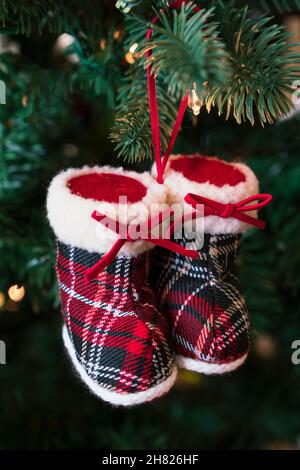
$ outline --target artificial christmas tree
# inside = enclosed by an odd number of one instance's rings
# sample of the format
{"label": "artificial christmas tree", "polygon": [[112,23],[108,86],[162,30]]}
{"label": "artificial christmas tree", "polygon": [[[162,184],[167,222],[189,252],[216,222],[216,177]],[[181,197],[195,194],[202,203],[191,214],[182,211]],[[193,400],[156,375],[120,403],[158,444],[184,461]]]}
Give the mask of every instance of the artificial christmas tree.
{"label": "artificial christmas tree", "polygon": [[[0,47],[0,78],[6,85],[6,104],[1,106],[0,133],[0,339],[6,342],[7,365],[0,368],[2,401],[0,438],[1,448],[53,449],[80,448],[143,449],[147,448],[234,449],[264,448],[270,442],[289,442],[297,447],[299,431],[299,368],[291,362],[291,345],[299,336],[300,249],[299,242],[300,213],[299,114],[293,114],[289,120],[281,120],[293,107],[291,100],[299,78],[299,60],[293,38],[285,28],[287,13],[300,14],[299,0],[240,0],[225,2],[214,0],[194,1],[192,7],[170,12],[167,0],[140,0],[119,2],[91,0],[82,1],[33,0],[26,2],[0,1],[1,36]],[[258,234],[251,230],[244,233],[237,267],[251,317],[253,350],[245,366],[235,373],[221,377],[210,377],[184,371],[166,399],[130,411],[107,407],[77,384],[62,346],[59,298],[55,273],[55,241],[45,215],[45,204],[47,189],[54,175],[66,168],[99,165],[123,165],[137,171],[150,170],[154,154],[145,68],[151,60],[156,81],[162,157],[169,142],[181,98],[197,84],[193,96],[198,117],[187,111],[174,153],[218,155],[223,159],[244,161],[256,174],[264,191],[273,194],[273,204],[262,211],[261,218],[267,221],[266,229]],[[19,303],[11,299],[7,291],[12,287],[23,288],[24,296]],[[267,355],[261,338],[269,338],[273,346],[272,355]],[[146,51],[153,46],[152,58],[146,59]],[[147,28],[152,30],[151,39],[146,40]],[[157,14],[159,18],[155,25],[150,25]],[[194,4],[201,10],[194,16]],[[117,149],[109,142],[110,133]]]}

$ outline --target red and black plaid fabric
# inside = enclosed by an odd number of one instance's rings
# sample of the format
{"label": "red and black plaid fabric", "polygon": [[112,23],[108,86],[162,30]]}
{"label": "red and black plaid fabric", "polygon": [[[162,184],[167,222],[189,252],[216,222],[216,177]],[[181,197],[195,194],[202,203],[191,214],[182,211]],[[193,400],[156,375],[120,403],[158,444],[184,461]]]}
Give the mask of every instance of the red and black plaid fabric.
{"label": "red and black plaid fabric", "polygon": [[57,255],[57,273],[62,304],[62,309],[69,336],[77,358],[91,379],[106,389],[120,394],[144,391],[162,382],[171,374],[174,364],[174,354],[166,321],[156,308],[154,295],[148,283],[148,252],[133,258],[119,256],[94,280],[87,283],[83,278],[86,269],[99,261],[101,254],[93,253],[58,242]]}
{"label": "red and black plaid fabric", "polygon": [[[246,354],[249,348],[249,319],[245,301],[236,272],[235,261],[240,245],[240,235],[214,235],[204,234],[203,246],[199,251],[199,258],[194,260],[164,250],[160,248],[155,248],[152,253],[152,260],[151,281],[159,299],[161,311],[167,315],[171,324],[177,354],[184,357],[216,364],[227,364],[237,360]],[[189,242],[189,248],[196,249],[201,245],[200,240],[195,238],[193,242]],[[186,245],[188,241],[184,238],[181,243]]]}

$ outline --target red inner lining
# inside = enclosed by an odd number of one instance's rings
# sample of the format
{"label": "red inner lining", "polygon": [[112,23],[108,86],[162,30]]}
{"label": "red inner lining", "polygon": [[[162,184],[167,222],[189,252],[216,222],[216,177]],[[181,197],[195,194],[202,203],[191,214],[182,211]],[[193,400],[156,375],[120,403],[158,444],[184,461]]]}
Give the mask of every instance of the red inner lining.
{"label": "red inner lining", "polygon": [[139,201],[147,194],[147,188],[141,183],[135,179],[127,176],[120,175],[109,173],[91,173],[89,174],[81,175],[73,178],[68,181],[68,186],[71,192],[72,193],[80,196],[86,199],[90,199],[112,203],[119,203],[119,198],[122,196],[126,196],[129,203],[134,203]]}
{"label": "red inner lining", "polygon": [[191,181],[199,183],[205,183],[207,182],[216,186],[221,187],[227,184],[231,186],[235,186],[241,182],[246,181],[245,175],[235,167],[225,162],[211,158],[198,156],[190,157],[183,156],[183,157],[170,161],[170,167],[174,170],[183,174],[184,177]]}

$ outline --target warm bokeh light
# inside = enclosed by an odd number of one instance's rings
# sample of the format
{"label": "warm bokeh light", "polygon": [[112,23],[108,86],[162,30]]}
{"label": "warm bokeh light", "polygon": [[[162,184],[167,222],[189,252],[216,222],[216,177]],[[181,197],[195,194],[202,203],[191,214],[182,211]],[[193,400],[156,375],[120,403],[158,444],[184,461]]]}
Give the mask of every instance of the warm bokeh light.
{"label": "warm bokeh light", "polygon": [[24,298],[25,294],[25,289],[23,286],[19,286],[16,284],[17,285],[12,285],[8,290],[8,294],[11,300],[12,300],[15,302],[19,302]]}

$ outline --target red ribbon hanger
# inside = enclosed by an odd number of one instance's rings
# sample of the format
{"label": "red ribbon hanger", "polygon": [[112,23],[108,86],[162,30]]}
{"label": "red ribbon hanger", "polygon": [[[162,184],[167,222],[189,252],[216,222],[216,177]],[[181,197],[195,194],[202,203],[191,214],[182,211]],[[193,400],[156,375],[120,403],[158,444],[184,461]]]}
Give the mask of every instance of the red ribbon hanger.
{"label": "red ribbon hanger", "polygon": [[151,232],[153,228],[165,220],[170,217],[170,210],[166,208],[166,210],[149,219],[145,222],[143,224],[130,226],[119,222],[97,211],[93,212],[92,217],[96,220],[117,233],[119,237],[110,250],[93,266],[87,269],[84,275],[85,280],[89,281],[93,279],[106,267],[111,264],[125,243],[133,243],[139,241],[146,241],[150,243],[164,248],[176,253],[193,258],[196,258],[198,255],[197,251],[184,248],[183,246],[171,241],[170,239],[162,238],[153,238]]}
{"label": "red ribbon hanger", "polygon": [[[157,171],[157,179],[158,183],[163,184],[163,177],[167,162],[172,150],[182,123],[183,118],[188,104],[189,96],[188,90],[181,101],[176,119],[169,143],[165,152],[163,159],[161,153],[161,146],[158,109],[155,77],[152,71],[152,63],[147,68],[148,93],[149,99],[150,116],[154,151],[154,155]],[[170,3],[169,8],[172,9],[179,9],[184,4],[188,4],[190,0],[177,0]],[[146,35],[146,39],[149,40],[152,34],[152,30],[149,28]],[[150,49],[146,51],[146,57],[149,58],[153,51]],[[153,25],[158,21],[159,17],[157,15],[152,21]],[[195,12],[201,10],[196,6]]]}

